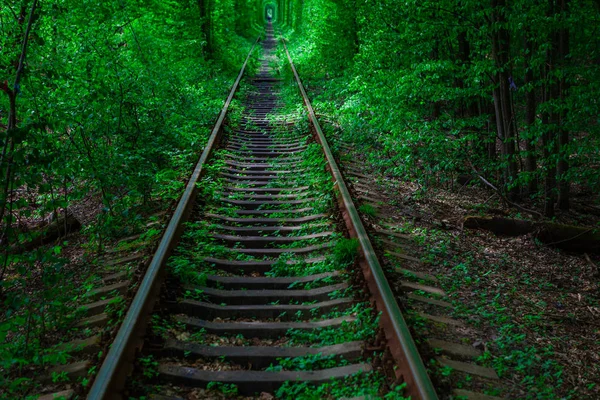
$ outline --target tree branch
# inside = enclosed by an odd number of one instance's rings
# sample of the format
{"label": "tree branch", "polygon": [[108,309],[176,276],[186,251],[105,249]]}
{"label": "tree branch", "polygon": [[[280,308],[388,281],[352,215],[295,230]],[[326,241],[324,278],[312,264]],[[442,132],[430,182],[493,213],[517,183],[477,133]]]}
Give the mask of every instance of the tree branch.
{"label": "tree branch", "polygon": [[[20,81],[23,74],[26,56],[27,46],[33,23],[33,17],[38,4],[38,0],[34,0],[29,15],[29,19],[23,40],[19,59],[19,63],[17,67],[12,91],[7,88],[6,92],[9,97],[10,106],[7,129],[7,134],[16,127],[17,118],[16,115],[16,98],[20,91]],[[12,154],[14,147],[14,141],[11,140],[9,134],[7,136],[0,161],[0,166],[6,161],[7,164],[6,169],[4,186],[3,191],[4,200],[0,209],[0,224],[3,220],[5,215],[12,172]],[[8,221],[4,226],[8,229],[9,225]]]}
{"label": "tree branch", "polygon": [[506,203],[519,209],[520,210],[539,217],[540,218],[544,218],[542,214],[536,211],[527,209],[523,207],[518,204],[511,201],[502,194],[500,190],[487,180],[481,175],[479,173],[473,165],[469,159],[468,161],[473,171],[480,180],[487,186],[494,190]]}
{"label": "tree branch", "polygon": [[23,73],[27,49],[28,41],[31,30],[33,23],[33,17],[38,4],[38,0],[34,0],[30,11],[28,23],[25,34],[23,40],[21,54],[19,59],[19,63],[17,68],[13,88],[16,96],[20,91],[19,87],[21,78]]}

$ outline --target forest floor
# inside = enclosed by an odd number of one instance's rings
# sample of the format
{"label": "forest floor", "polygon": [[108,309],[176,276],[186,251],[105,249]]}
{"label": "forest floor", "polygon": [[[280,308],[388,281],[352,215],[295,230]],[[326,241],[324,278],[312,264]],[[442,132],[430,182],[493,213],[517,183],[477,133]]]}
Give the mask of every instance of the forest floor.
{"label": "forest floor", "polygon": [[[88,373],[70,379],[58,366],[89,360],[93,365],[101,359],[104,342],[99,339],[85,349],[67,344],[73,340],[88,339],[96,336],[108,339],[108,333],[120,319],[121,303],[108,304],[104,310],[110,318],[106,327],[77,327],[77,322],[86,317],[86,313],[81,307],[94,301],[92,294],[94,289],[104,286],[103,279],[119,272],[123,272],[122,281],[134,275],[140,265],[137,259],[111,267],[110,262],[127,256],[142,255],[146,258],[161,233],[161,221],[170,202],[158,200],[130,210],[133,217],[123,225],[124,229],[119,238],[102,237],[100,246],[99,237],[94,235],[95,224],[103,209],[100,196],[91,194],[74,203],[68,210],[81,224],[81,228],[47,244],[37,247],[30,253],[25,252],[17,255],[19,261],[7,268],[6,278],[2,285],[2,299],[6,309],[0,319],[0,337],[5,338],[0,343],[0,398],[26,398],[41,393],[51,393],[68,389],[77,391],[89,384],[96,367],[91,367]],[[27,232],[43,229],[52,220],[51,216],[41,215],[36,208],[36,190],[25,188],[18,194],[23,197],[30,196],[31,216],[19,219],[19,228],[24,232],[23,236],[28,239]],[[64,209],[57,208],[58,215],[64,214]],[[128,290],[133,291],[135,283]],[[25,308],[21,304],[31,304]],[[19,368],[11,367],[18,364]]]}
{"label": "forest floor", "polygon": [[[465,321],[471,332],[475,332],[474,344],[485,352],[477,361],[480,365],[494,368],[501,379],[497,393],[488,393],[508,398],[553,399],[565,398],[600,399],[600,256],[591,254],[571,254],[540,244],[532,234],[514,237],[501,237],[487,231],[463,229],[463,220],[469,215],[519,217],[518,210],[506,206],[498,196],[476,182],[463,186],[455,184],[453,188],[433,186],[426,189],[397,177],[387,176],[383,171],[364,171],[387,196],[384,213],[395,217],[404,227],[403,232],[422,237],[424,243],[421,254],[429,274],[436,276],[454,306],[452,317]],[[592,200],[582,195],[573,201],[573,210],[558,216],[554,222],[593,226],[599,222],[598,216],[586,213]],[[377,151],[356,145],[354,153],[359,157],[363,154],[367,165],[376,165]]]}

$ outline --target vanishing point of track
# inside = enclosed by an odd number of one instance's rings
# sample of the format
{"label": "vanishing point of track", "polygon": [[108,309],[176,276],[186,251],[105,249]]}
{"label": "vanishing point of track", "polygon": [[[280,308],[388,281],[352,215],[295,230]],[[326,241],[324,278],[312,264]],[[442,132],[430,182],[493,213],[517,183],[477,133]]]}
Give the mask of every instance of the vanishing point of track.
{"label": "vanishing point of track", "polygon": [[[395,383],[406,382],[405,395],[417,399],[433,399],[437,397],[357,212],[284,43],[285,51],[308,113],[310,131],[295,128],[295,122],[278,119],[279,102],[282,83],[269,63],[277,43],[269,23],[262,45],[263,55],[259,72],[247,81],[250,87],[244,101],[244,110],[237,124],[226,122],[227,113],[244,76],[250,53],[232,89],[206,147],[193,173],[118,333],[87,397],[91,399],[122,398],[137,357],[151,355],[156,371],[152,378],[179,388],[181,396],[196,387],[205,387],[212,382],[236,385],[240,394],[273,393],[286,382],[325,383],[361,372],[382,371]],[[343,332],[362,320],[347,310],[358,310],[357,304],[367,299],[372,319],[380,311],[379,332],[366,337],[324,345],[318,343],[319,331]],[[344,361],[316,369],[270,368],[281,360],[313,355]],[[348,266],[338,266],[340,250],[335,242],[346,237],[358,239],[358,260]],[[175,255],[180,263],[210,270],[201,281],[189,282],[172,274]],[[305,159],[317,147],[327,171],[306,171],[313,167]],[[191,254],[195,240],[209,240],[215,254]],[[172,321],[173,336],[156,334],[156,320]],[[204,343],[185,340],[202,332]],[[322,187],[329,188],[330,198],[323,192]],[[302,269],[318,273],[301,273]],[[206,187],[215,188],[208,194]]]}

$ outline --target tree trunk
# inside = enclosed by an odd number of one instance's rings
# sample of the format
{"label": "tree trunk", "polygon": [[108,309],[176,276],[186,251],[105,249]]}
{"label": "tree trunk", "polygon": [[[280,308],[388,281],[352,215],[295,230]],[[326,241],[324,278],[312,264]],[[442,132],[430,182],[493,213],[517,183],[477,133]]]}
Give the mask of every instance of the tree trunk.
{"label": "tree trunk", "polygon": [[528,132],[528,136],[525,142],[526,151],[525,168],[530,175],[527,190],[528,194],[533,194],[537,192],[537,178],[535,175],[537,169],[536,148],[536,139],[532,131],[535,124],[537,106],[535,88],[529,86],[535,81],[534,73],[531,67],[531,60],[534,48],[533,43],[529,36],[531,32],[527,31],[525,34],[525,40],[524,47],[526,55],[525,64],[525,71],[524,83],[527,88],[526,95],[526,109],[525,122]]}
{"label": "tree trunk", "polygon": [[[14,147],[14,142],[11,138],[12,131],[17,128],[17,107],[16,102],[20,89],[20,82],[25,69],[25,63],[29,40],[29,36],[32,28],[35,14],[38,4],[38,0],[34,0],[32,4],[26,29],[22,40],[21,51],[16,68],[14,82],[11,89],[6,82],[2,88],[9,98],[9,110],[6,141],[4,145],[1,162],[6,164],[6,169],[4,173],[5,180],[1,202],[0,213],[0,223],[2,223],[5,215],[8,202],[7,196],[9,191],[12,172],[12,164],[13,162],[12,155]],[[23,6],[21,12],[20,24],[24,23],[25,7]],[[6,226],[11,224],[7,221]]]}
{"label": "tree trunk", "polygon": [[[466,31],[462,30],[457,34],[458,50],[458,58],[460,61],[460,65],[463,69],[467,69],[471,64],[471,47],[467,37]],[[478,108],[479,98],[477,97],[464,97],[464,100],[460,103],[459,112],[460,117],[468,119],[480,115],[479,106]],[[487,153],[486,142],[483,137],[475,139],[470,145],[472,147],[475,154],[482,159],[487,158]],[[466,86],[464,79],[464,75],[460,74],[457,79],[457,86],[462,93]],[[477,132],[476,128],[472,126],[465,128],[471,132]]]}
{"label": "tree trunk", "polygon": [[[495,113],[492,104],[486,103],[484,105],[486,113],[489,115],[488,124],[488,137],[492,136],[493,127],[495,126],[494,119]],[[495,161],[497,158],[497,150],[496,146],[497,140],[495,135],[493,140],[487,144],[487,155],[490,161]]]}
{"label": "tree trunk", "polygon": [[[555,215],[554,204],[556,199],[555,195],[556,183],[556,165],[552,159],[555,153],[555,147],[556,147],[553,135],[548,126],[550,123],[550,117],[546,112],[542,117],[542,124],[546,126],[543,136],[543,154],[545,167],[544,186],[544,215],[549,218],[551,218]],[[551,96],[547,91],[544,96],[547,102],[551,97]]]}
{"label": "tree trunk", "polygon": [[[559,131],[558,146],[559,144],[559,157],[557,165],[557,175],[559,182],[558,187],[559,191],[558,196],[558,207],[562,210],[569,210],[570,184],[567,175],[569,168],[569,154],[568,150],[569,140],[569,133],[564,126],[567,111],[562,107],[560,118],[561,124]],[[562,15],[561,21],[563,25],[558,34],[558,64],[563,68],[569,55],[569,29],[565,26],[566,24],[568,9],[568,0],[558,0],[560,5],[559,8]],[[559,82],[559,98],[564,105],[569,87],[564,72]]]}
{"label": "tree trunk", "polygon": [[495,85],[497,85],[493,93],[496,117],[498,136],[502,143],[502,152],[506,165],[503,175],[505,180],[504,184],[509,187],[508,197],[514,200],[517,196],[518,189],[514,185],[517,178],[518,169],[516,159],[516,149],[515,142],[516,134],[509,80],[511,76],[509,63],[510,39],[508,30],[504,27],[507,21],[504,14],[506,5],[506,0],[492,0],[492,6],[494,10],[493,19],[493,24],[497,24],[500,27],[495,29],[492,36],[492,55],[497,67],[498,71],[495,76]]}
{"label": "tree trunk", "polygon": [[32,250],[40,246],[49,244],[66,235],[81,229],[82,225],[72,213],[66,211],[66,214],[59,215],[56,219],[46,226],[37,228],[34,232],[20,232],[24,235],[32,237],[29,241],[12,246],[9,250],[10,253],[20,254],[21,253]]}
{"label": "tree trunk", "polygon": [[[433,101],[435,102],[431,102],[432,110],[431,115],[431,119],[435,121],[436,120],[440,117],[441,113],[441,105],[440,101]],[[431,53],[431,60],[436,62],[439,58],[439,49],[438,44],[439,43],[435,42]]]}
{"label": "tree trunk", "polygon": [[489,217],[467,216],[463,224],[463,228],[474,229],[483,229],[493,232],[498,235],[511,236],[518,236],[533,233],[535,238],[547,245],[569,251],[582,252],[589,252],[600,253],[600,233],[593,227],[583,227],[559,224],[548,222],[536,222],[498,217]]}
{"label": "tree trunk", "polygon": [[197,0],[197,3],[199,11],[201,32],[204,34],[206,42],[205,50],[206,54],[210,55],[213,53],[212,32],[210,13],[210,0]]}
{"label": "tree trunk", "polygon": [[[556,181],[557,168],[556,157],[558,144],[557,137],[557,129],[560,125],[560,118],[558,113],[554,111],[545,111],[542,117],[542,123],[544,127],[543,142],[544,151],[543,154],[545,167],[544,190],[545,199],[544,206],[544,212],[545,216],[551,218],[555,213],[556,189],[557,179]],[[558,57],[558,36],[557,32],[552,32],[549,38],[550,42],[550,46],[546,53],[546,66],[543,71],[545,85],[543,102],[552,102],[559,97],[559,88],[553,75],[556,68],[556,61]],[[547,14],[549,18],[554,18],[556,10],[555,0],[549,0],[549,8]]]}
{"label": "tree trunk", "polygon": [[547,84],[545,101],[553,101],[552,110],[543,119],[543,123],[546,127],[544,137],[544,155],[546,167],[545,208],[545,214],[549,217],[554,216],[554,203],[556,199],[556,190],[558,185],[558,205],[560,209],[565,210],[569,209],[570,185],[567,176],[569,165],[568,161],[569,157],[568,147],[569,143],[569,133],[564,127],[566,113],[562,106],[567,95],[568,85],[564,74],[558,74],[557,70],[565,65],[569,52],[569,31],[567,27],[568,0],[549,0],[548,16],[555,20],[559,20],[561,27],[554,30],[550,36],[550,46],[547,52],[547,66],[545,80]]}

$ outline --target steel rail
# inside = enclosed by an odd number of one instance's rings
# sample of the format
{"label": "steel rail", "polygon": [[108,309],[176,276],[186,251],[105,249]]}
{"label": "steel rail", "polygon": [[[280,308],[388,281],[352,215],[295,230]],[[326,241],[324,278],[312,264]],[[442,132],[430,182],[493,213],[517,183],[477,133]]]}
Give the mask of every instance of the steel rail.
{"label": "steel rail", "polygon": [[235,81],[206,145],[164,234],[117,334],[88,394],[88,399],[98,400],[105,399],[119,399],[127,378],[130,374],[136,352],[141,346],[151,311],[158,296],[165,273],[165,265],[181,234],[183,224],[188,218],[197,196],[196,184],[203,173],[204,166],[221,138],[223,125],[228,109],[241,81],[250,58],[260,38],[260,36],[254,43]]}
{"label": "steel rail", "polygon": [[338,199],[345,222],[351,236],[357,238],[360,245],[361,255],[359,259],[366,281],[373,296],[378,310],[382,311],[381,322],[391,354],[400,367],[395,372],[397,378],[401,378],[407,385],[406,392],[413,399],[431,400],[438,399],[437,395],[400,309],[370,241],[366,231],[323,132],[317,119],[316,115],[292,60],[291,56],[283,38],[281,39],[291,68],[307,109],[309,118],[313,126],[316,139],[321,145],[327,160],[329,169],[338,191]]}

